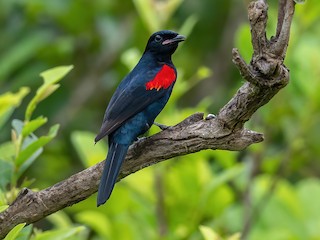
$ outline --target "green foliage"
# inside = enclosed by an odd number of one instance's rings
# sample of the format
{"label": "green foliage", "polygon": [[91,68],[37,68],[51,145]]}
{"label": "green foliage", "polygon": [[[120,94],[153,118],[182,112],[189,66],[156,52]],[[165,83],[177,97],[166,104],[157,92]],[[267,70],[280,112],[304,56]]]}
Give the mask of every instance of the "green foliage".
{"label": "green foliage", "polygon": [[38,89],[35,96],[32,99],[28,105],[26,111],[25,116],[25,120],[28,121],[30,120],[31,116],[35,109],[38,103],[40,102],[52,94],[60,85],[56,83],[62,79],[73,67],[74,66],[63,66],[61,67],[57,67],[46,71],[41,73],[40,76],[44,78],[44,83]]}
{"label": "green foliage", "polygon": [[[37,137],[34,133],[36,130],[47,122],[47,118],[40,116],[34,119],[31,119],[31,115],[36,108],[38,104],[52,94],[56,90],[59,85],[55,84],[73,68],[69,66],[67,67],[59,67],[46,71],[41,74],[44,80],[43,85],[39,87],[35,95],[31,100],[27,107],[25,115],[25,120],[23,121],[16,119],[12,120],[12,142],[6,142],[0,145],[0,164],[3,177],[1,178],[0,185],[2,189],[5,189],[6,185],[10,183],[12,187],[16,186],[19,178],[33,163],[43,150],[43,146],[47,144],[56,136],[59,126],[60,125],[55,125],[50,128],[48,135]],[[7,103],[6,109],[10,109],[12,110],[26,93],[27,88],[23,88],[16,96],[5,94],[0,99],[14,99],[10,101],[6,101]],[[8,114],[8,110],[6,111],[2,111],[2,116]]]}
{"label": "green foliage", "polygon": [[51,127],[47,136],[42,136],[39,138],[33,135],[29,138],[25,138],[23,143],[26,147],[21,150],[17,156],[15,161],[16,167],[18,171],[18,176],[19,176],[32,164],[35,159],[42,151],[42,147],[47,144],[56,136],[59,126],[60,125],[55,125]]}
{"label": "green foliage", "polygon": [[[246,12],[242,1],[181,0],[165,1],[140,0],[126,1],[66,1],[46,1],[36,0],[31,1],[0,1],[0,17],[2,24],[0,82],[0,212],[5,210],[15,198],[22,187],[42,188],[50,186],[78,171],[104,159],[107,153],[107,144],[101,141],[94,146],[94,139],[108,101],[117,84],[135,65],[142,53],[149,34],[160,29],[172,29],[187,36],[187,41],[180,46],[173,58],[178,70],[178,79],[168,105],[155,121],[172,126],[195,112],[216,113],[221,106],[226,103],[243,81],[231,62],[231,49],[236,46],[246,61],[250,61],[252,50],[249,25],[245,17]],[[156,239],[166,240],[240,239],[240,232],[248,240],[320,239],[318,201],[320,197],[319,164],[320,108],[319,83],[320,42],[319,19],[320,5],[315,1],[295,1],[303,4],[297,4],[286,60],[291,76],[291,83],[265,106],[258,111],[245,127],[265,133],[265,142],[251,146],[243,152],[205,151],[177,158],[142,170],[117,183],[114,192],[106,205],[96,208],[95,195],[84,201],[51,215],[35,227],[19,225],[8,236],[12,239]],[[276,1],[269,1],[268,37],[274,35],[276,24]],[[57,67],[42,73],[43,82],[35,77],[40,72],[53,66],[74,63],[75,68],[61,88],[58,82],[71,70],[71,66]],[[246,219],[251,217],[249,232],[245,232]],[[147,135],[158,133],[159,129],[153,126]]]}
{"label": "green foliage", "polygon": [[8,205],[3,205],[5,206],[0,206],[0,212],[2,212],[8,208],[10,206]]}
{"label": "green foliage", "polygon": [[24,223],[20,223],[22,224],[19,224],[12,229],[5,238],[4,240],[13,240],[17,239],[17,237],[20,232],[26,224]]}
{"label": "green foliage", "polygon": [[[36,95],[32,98],[27,107],[24,121],[17,119],[12,119],[12,141],[8,141],[0,145],[0,174],[1,172],[0,184],[1,204],[0,211],[4,211],[8,206],[6,204],[11,202],[17,195],[19,189],[18,180],[26,170],[30,167],[43,151],[43,147],[51,141],[57,134],[59,128],[58,124],[51,126],[47,135],[37,136],[34,132],[47,122],[47,118],[40,116],[34,119],[31,119],[32,114],[40,102],[44,100],[54,92],[59,87],[57,83],[72,69],[72,65],[67,67],[58,67],[46,71],[40,74],[44,80],[43,85],[37,90]],[[0,96],[0,102],[4,103],[1,107],[0,116],[4,125],[4,120],[8,120],[8,116],[11,115],[15,107],[19,105],[23,97],[29,92],[28,88],[24,87],[17,94],[7,93]],[[58,237],[61,239],[66,239],[70,236],[75,235],[83,230],[83,228],[76,228],[72,229],[62,230],[50,233],[45,233],[36,235],[35,239],[44,239],[42,235],[53,238]],[[18,239],[18,236],[26,223],[17,225],[4,239]],[[26,185],[31,184],[25,178],[21,185]],[[28,239],[29,234],[23,239]]]}
{"label": "green foliage", "polygon": [[0,96],[0,130],[6,122],[11,116],[15,108],[19,106],[21,102],[25,95],[27,95],[29,92],[29,88],[25,87],[21,87],[19,91],[20,92],[14,93],[8,92]]}

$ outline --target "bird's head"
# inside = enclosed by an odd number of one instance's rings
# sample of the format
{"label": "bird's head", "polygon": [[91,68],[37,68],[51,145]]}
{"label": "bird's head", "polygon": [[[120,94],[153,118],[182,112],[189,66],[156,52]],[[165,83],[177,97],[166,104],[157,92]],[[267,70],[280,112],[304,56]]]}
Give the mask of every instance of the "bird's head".
{"label": "bird's head", "polygon": [[148,41],[145,51],[145,52],[149,52],[157,54],[158,56],[169,57],[174,53],[178,46],[178,43],[184,41],[185,37],[173,31],[168,30],[164,30],[162,31],[156,32],[152,34]]}

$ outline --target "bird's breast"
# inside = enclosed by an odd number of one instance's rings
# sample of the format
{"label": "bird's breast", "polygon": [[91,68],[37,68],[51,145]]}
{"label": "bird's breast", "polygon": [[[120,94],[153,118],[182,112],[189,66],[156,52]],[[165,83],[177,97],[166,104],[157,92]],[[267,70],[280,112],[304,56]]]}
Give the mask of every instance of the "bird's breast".
{"label": "bird's breast", "polygon": [[163,89],[167,89],[168,88],[175,82],[176,78],[176,74],[175,69],[171,67],[168,65],[164,64],[162,68],[160,70],[152,80],[146,83],[146,90],[151,90],[155,89],[158,91],[163,88]]}

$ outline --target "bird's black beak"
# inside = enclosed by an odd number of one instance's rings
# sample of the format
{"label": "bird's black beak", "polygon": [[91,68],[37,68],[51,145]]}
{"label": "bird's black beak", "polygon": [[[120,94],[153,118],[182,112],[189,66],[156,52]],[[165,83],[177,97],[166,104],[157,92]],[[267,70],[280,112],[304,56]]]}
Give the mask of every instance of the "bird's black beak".
{"label": "bird's black beak", "polygon": [[182,35],[178,34],[180,35],[178,35],[175,37],[171,39],[168,39],[162,42],[162,45],[166,45],[174,43],[176,43],[180,42],[185,41],[186,37]]}

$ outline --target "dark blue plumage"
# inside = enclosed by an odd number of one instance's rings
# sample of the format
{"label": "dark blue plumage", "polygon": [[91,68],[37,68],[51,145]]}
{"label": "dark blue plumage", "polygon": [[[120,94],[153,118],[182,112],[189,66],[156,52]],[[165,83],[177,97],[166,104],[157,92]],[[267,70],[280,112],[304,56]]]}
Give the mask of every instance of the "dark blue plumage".
{"label": "dark blue plumage", "polygon": [[136,66],[124,79],[119,85],[111,99],[105,113],[102,125],[99,133],[95,139],[96,142],[108,135],[109,146],[109,150],[99,186],[97,204],[98,206],[106,202],[110,196],[118,176],[123,161],[130,145],[136,140],[138,136],[146,132],[151,126],[157,116],[165,106],[171,94],[176,78],[176,70],[172,62],[171,57],[180,42],[186,38],[172,31],[161,31],[153,34],[148,41],[144,54]]}

